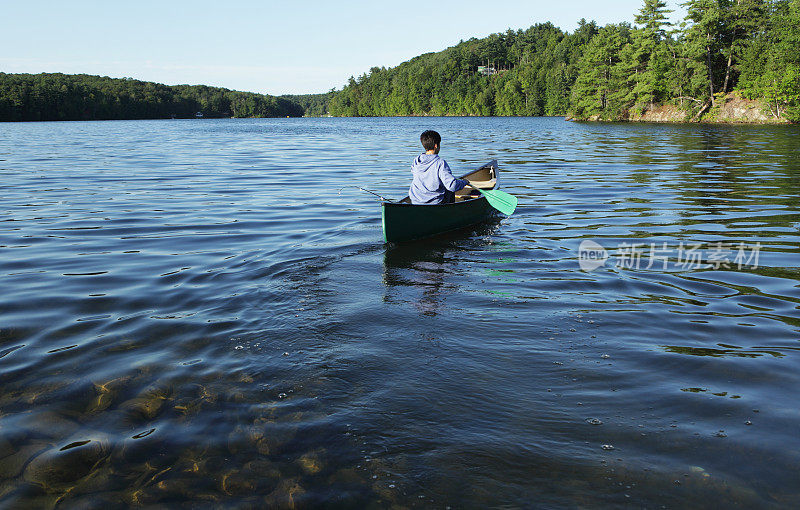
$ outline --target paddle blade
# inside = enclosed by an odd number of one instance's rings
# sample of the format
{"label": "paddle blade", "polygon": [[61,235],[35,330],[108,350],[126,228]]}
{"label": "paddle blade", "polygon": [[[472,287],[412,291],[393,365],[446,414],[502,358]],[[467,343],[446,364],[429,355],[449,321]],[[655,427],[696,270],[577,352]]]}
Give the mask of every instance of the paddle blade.
{"label": "paddle blade", "polygon": [[511,194],[498,190],[486,190],[478,189],[486,198],[489,204],[493,207],[507,216],[510,216],[515,210],[519,200]]}

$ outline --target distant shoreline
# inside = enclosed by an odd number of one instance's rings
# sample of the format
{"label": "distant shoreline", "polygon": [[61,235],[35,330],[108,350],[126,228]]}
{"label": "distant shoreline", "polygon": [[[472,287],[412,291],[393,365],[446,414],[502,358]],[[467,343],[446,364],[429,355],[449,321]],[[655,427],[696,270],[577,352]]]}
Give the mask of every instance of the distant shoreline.
{"label": "distant shoreline", "polygon": [[714,106],[709,105],[707,112],[699,116],[691,111],[684,109],[672,104],[662,105],[656,105],[638,115],[628,111],[619,119],[604,119],[597,115],[582,119],[567,117],[567,120],[588,121],[631,122],[679,124],[709,124],[778,125],[791,124],[786,118],[777,118],[773,115],[768,114],[768,109],[763,100],[753,100],[744,98],[739,94],[734,92],[718,98]]}
{"label": "distant shoreline", "polygon": [[165,117],[161,118],[127,118],[93,119],[34,120],[0,120],[0,124],[8,124],[19,123],[23,124],[48,123],[91,122],[119,122],[142,121],[195,121],[199,122],[211,120],[243,120],[266,119],[272,120],[289,119],[387,119],[414,118],[545,118],[562,119],[567,122],[583,124],[599,123],[610,124],[652,124],[675,125],[730,125],[753,126],[757,125],[774,126],[789,126],[796,125],[784,119],[749,120],[745,119],[702,119],[693,121],[682,118],[662,119],[641,118],[631,119],[604,119],[598,118],[580,119],[562,115],[522,116],[506,116],[494,115],[490,116],[468,115],[406,115],[384,116],[327,116],[261,117],[214,117],[194,118],[190,117],[178,118]]}
{"label": "distant shoreline", "polygon": [[392,115],[371,115],[376,112],[345,114],[335,109],[327,110],[335,92],[324,94],[271,96],[198,85],[182,85],[172,86],[124,78],[114,78],[86,75],[46,74],[0,74],[0,122],[118,121],[139,120],[198,120],[236,118],[407,118],[452,117],[456,118],[537,117],[563,118],[568,121],[641,123],[775,125],[790,124],[786,118],[777,117],[764,100],[744,98],[739,91],[716,97],[713,105],[709,102],[698,111],[698,105],[687,101],[681,107],[678,101],[665,104],[652,104],[643,111],[622,110],[613,114],[564,114],[564,108],[541,115],[506,115],[493,111],[465,113],[429,112]]}
{"label": "distant shoreline", "polygon": [[242,117],[248,118],[302,116],[306,111],[297,103],[284,98],[202,85],[168,85],[131,79],[89,75],[72,75],[60,73],[10,74],[0,72],[0,121],[140,120]]}

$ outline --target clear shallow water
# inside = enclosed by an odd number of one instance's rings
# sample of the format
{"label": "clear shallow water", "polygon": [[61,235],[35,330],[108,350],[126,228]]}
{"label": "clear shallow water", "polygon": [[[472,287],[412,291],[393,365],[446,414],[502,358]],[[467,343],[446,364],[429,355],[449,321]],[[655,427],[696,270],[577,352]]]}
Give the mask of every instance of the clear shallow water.
{"label": "clear shallow water", "polygon": [[[800,502],[797,386],[800,381],[800,159],[797,127],[683,126],[566,123],[559,119],[440,119],[310,119],[0,124],[0,501],[4,505],[107,507],[149,505],[391,507],[587,507],[599,505],[795,508]],[[501,187],[521,200],[513,217],[410,245],[387,247],[382,242],[379,207],[371,195],[339,187],[350,182],[400,199],[409,183],[408,164],[418,151],[417,133],[432,127],[442,132],[444,156],[458,174],[495,158],[501,163]],[[578,246],[589,239],[606,249],[610,259],[595,271],[581,271]],[[735,263],[739,247],[750,263]],[[702,258],[685,259],[691,245]]]}

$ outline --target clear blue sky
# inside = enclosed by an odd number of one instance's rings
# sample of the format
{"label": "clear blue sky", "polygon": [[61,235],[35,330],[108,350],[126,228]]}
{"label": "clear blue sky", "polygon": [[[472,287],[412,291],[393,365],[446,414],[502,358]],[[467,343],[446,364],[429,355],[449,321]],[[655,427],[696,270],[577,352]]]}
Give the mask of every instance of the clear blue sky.
{"label": "clear blue sky", "polygon": [[[602,24],[631,21],[644,0],[601,2],[594,0],[527,1],[523,0],[462,1],[450,0],[387,4],[368,1],[298,1],[204,0],[73,1],[7,0],[0,8],[0,71],[10,73],[65,72],[127,77],[169,84],[203,84],[270,94],[323,92],[344,85],[350,75],[358,76],[374,66],[395,66],[419,54],[443,49],[467,39],[550,21],[564,30],[573,31],[582,17]],[[673,18],[681,17],[676,1],[672,0]]]}

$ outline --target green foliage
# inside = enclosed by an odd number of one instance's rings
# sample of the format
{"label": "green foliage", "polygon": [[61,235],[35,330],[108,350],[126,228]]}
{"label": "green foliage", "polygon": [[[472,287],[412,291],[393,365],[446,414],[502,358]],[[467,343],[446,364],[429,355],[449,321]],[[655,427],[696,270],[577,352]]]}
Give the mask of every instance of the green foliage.
{"label": "green foliage", "polygon": [[[624,23],[601,26],[582,20],[571,35],[548,23],[462,42],[441,52],[422,55],[391,69],[374,68],[331,96],[327,111],[336,116],[385,115],[568,115],[578,118],[623,119],[670,102],[682,106],[690,117],[729,91],[741,90],[749,97],[768,100],[776,117],[794,119],[800,112],[798,81],[800,74],[798,0],[687,0],[687,17],[679,29],[672,29],[665,0],[646,0],[634,18],[636,28]],[[498,69],[498,74],[480,74],[478,65]]]}
{"label": "green foliage", "polygon": [[[441,52],[422,55],[391,69],[374,68],[357,79],[351,78],[346,86],[329,100],[328,111],[335,116],[432,115],[564,115],[568,109],[570,88],[577,74],[576,68],[583,42],[589,39],[597,29],[596,24],[583,22],[575,34],[569,35],[549,23],[533,26],[528,29],[495,34],[483,39],[470,39]],[[488,75],[479,73],[478,66],[489,67],[496,71]]]}
{"label": "green foliage", "polygon": [[645,0],[644,5],[635,17],[635,22],[642,27],[633,31],[631,43],[626,54],[630,55],[626,71],[631,78],[628,83],[629,91],[629,101],[638,112],[668,99],[670,86],[669,82],[670,68],[673,63],[672,53],[670,49],[674,42],[666,31],[671,25],[667,16],[671,11],[666,9],[666,2],[662,0]]}
{"label": "green foliage", "polygon": [[670,26],[667,15],[673,11],[666,9],[666,2],[663,0],[645,0],[644,4],[637,15],[634,18],[636,24],[644,26],[642,28],[647,38],[654,41],[663,40],[666,36],[666,27]]}
{"label": "green foliage", "polygon": [[602,119],[612,120],[620,118],[623,110],[629,103],[626,71],[631,57],[622,51],[630,41],[630,31],[627,25],[606,25],[589,42],[583,54],[580,64],[578,77],[572,92],[572,103],[575,115],[580,118],[586,118],[596,116]]}
{"label": "green foliage", "polygon": [[691,0],[684,4],[687,9],[686,21],[683,27],[682,40],[685,46],[684,53],[688,59],[687,66],[689,70],[690,77],[688,85],[688,93],[702,101],[713,100],[719,81],[719,72],[722,56],[720,52],[721,36],[719,32],[723,14],[723,8],[719,5],[721,0]]}
{"label": "green foliage", "polygon": [[720,97],[733,90],[748,98],[765,100],[774,117],[800,122],[800,0],[686,0],[686,18],[677,30],[670,25],[665,0],[645,0],[634,18],[635,27],[623,22],[602,27],[582,19],[573,33],[564,32],[550,23],[533,25],[526,30],[510,30],[480,39],[473,38],[439,52],[421,55],[393,68],[374,67],[360,77],[351,77],[342,90],[325,93],[274,97],[202,86],[168,86],[127,79],[119,80],[90,76],[0,74],[0,120],[36,120],[192,117],[198,110],[211,117],[325,116],[501,115],[506,116],[570,115],[577,118],[626,119],[666,103],[681,105],[689,118],[705,111]]}
{"label": "green foliage", "polygon": [[302,106],[283,98],[212,87],[183,85],[171,86],[125,78],[121,79],[84,75],[46,74],[10,74],[0,73],[0,121],[79,120],[189,118],[200,112],[206,117],[254,117],[299,116],[303,114]]}
{"label": "green foliage", "polygon": [[742,65],[740,81],[741,90],[746,97],[763,99],[768,104],[771,114],[776,117],[784,117],[794,122],[800,122],[800,29],[800,0],[777,0],[769,3],[766,7],[766,19],[761,27],[750,39],[742,51]]}
{"label": "green foliage", "polygon": [[326,93],[318,94],[288,95],[283,95],[279,97],[297,105],[302,109],[304,116],[311,117],[316,117],[328,115],[328,104],[336,93],[334,89]]}
{"label": "green foliage", "polygon": [[686,23],[682,34],[685,47],[685,53],[690,59],[690,69],[689,92],[705,101],[709,101],[713,104],[717,94],[726,94],[734,88],[743,53],[765,21],[764,0],[690,0],[683,5],[687,8]]}

